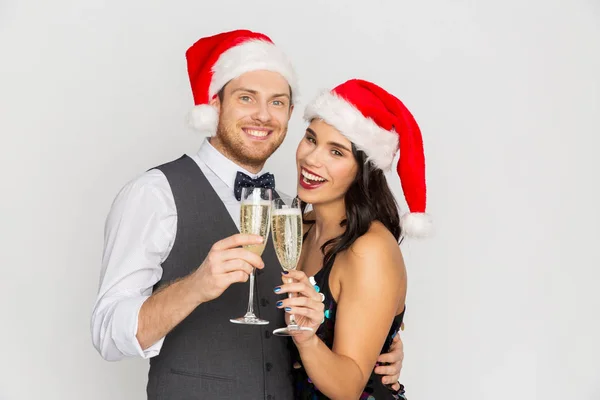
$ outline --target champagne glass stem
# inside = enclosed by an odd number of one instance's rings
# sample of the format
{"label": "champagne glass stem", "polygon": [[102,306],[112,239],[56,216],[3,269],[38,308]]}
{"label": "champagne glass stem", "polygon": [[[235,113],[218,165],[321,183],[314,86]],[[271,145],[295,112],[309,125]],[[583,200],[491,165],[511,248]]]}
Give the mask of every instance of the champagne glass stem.
{"label": "champagne glass stem", "polygon": [[[297,323],[293,314],[290,314],[290,325],[297,325]],[[290,299],[294,297],[293,294],[294,293],[290,293],[292,292],[288,293],[288,298],[290,298]],[[292,279],[288,279],[287,283],[293,283],[293,281]]]}
{"label": "champagne glass stem", "polygon": [[255,268],[252,268],[252,271],[250,275],[249,282],[250,287],[249,292],[249,300],[248,307],[246,315],[248,317],[253,317],[255,316],[253,311],[254,293]]}

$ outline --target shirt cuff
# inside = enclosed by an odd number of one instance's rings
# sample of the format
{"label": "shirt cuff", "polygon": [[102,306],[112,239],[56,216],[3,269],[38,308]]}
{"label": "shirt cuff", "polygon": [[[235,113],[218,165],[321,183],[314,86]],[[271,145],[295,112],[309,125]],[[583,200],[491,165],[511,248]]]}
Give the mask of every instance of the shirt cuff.
{"label": "shirt cuff", "polygon": [[158,355],[164,341],[164,337],[145,350],[142,349],[136,336],[138,325],[138,317],[142,305],[150,296],[144,296],[142,297],[129,298],[119,301],[114,311],[112,327],[112,337],[116,346],[123,355],[128,356],[138,356],[146,359]]}

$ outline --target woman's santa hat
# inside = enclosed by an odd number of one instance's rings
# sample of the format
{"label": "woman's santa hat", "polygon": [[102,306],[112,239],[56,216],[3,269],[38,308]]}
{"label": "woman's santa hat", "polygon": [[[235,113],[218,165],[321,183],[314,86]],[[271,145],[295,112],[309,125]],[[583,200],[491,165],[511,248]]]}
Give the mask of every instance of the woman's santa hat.
{"label": "woman's santa hat", "polygon": [[354,79],[346,82],[329,91],[323,92],[307,106],[304,116],[305,120],[321,119],[338,130],[352,142],[357,148],[365,153],[373,165],[385,171],[390,170],[396,153],[400,150],[400,155],[397,167],[397,171],[410,212],[401,216],[401,225],[404,235],[416,237],[427,236],[431,230],[431,218],[425,213],[426,205],[426,193],[425,162],[421,132],[413,116],[400,100],[380,87],[368,81]]}
{"label": "woman's santa hat", "polygon": [[195,106],[188,115],[188,122],[193,128],[211,136],[216,133],[218,122],[218,110],[209,103],[229,81],[238,77],[247,72],[258,70],[265,70],[279,73],[286,79],[290,86],[294,97],[297,97],[298,89],[296,75],[292,66],[284,53],[278,48],[274,44],[268,36],[247,30],[235,30],[200,39],[186,51],[188,73],[194,100]]}

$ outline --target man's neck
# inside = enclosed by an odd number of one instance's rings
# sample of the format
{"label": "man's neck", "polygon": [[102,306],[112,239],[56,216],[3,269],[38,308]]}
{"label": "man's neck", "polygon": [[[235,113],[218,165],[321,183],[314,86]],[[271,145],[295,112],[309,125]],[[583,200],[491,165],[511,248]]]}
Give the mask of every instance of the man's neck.
{"label": "man's neck", "polygon": [[217,137],[213,136],[208,139],[209,142],[217,151],[243,169],[254,174],[256,174],[262,170],[264,166],[264,162],[259,164],[253,163],[247,163],[240,160],[230,153],[227,149]]}

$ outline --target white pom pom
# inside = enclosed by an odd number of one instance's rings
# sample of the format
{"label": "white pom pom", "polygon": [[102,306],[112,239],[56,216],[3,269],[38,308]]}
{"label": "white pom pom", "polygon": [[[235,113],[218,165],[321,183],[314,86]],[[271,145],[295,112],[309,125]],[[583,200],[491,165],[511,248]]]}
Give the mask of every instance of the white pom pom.
{"label": "white pom pom", "polygon": [[187,117],[188,125],[194,129],[204,134],[212,136],[216,133],[217,129],[219,116],[216,108],[210,105],[196,105],[189,113]]}
{"label": "white pom pom", "polygon": [[425,237],[429,236],[432,230],[433,226],[431,217],[425,213],[407,213],[402,216],[400,222],[402,230],[402,234],[407,237]]}

